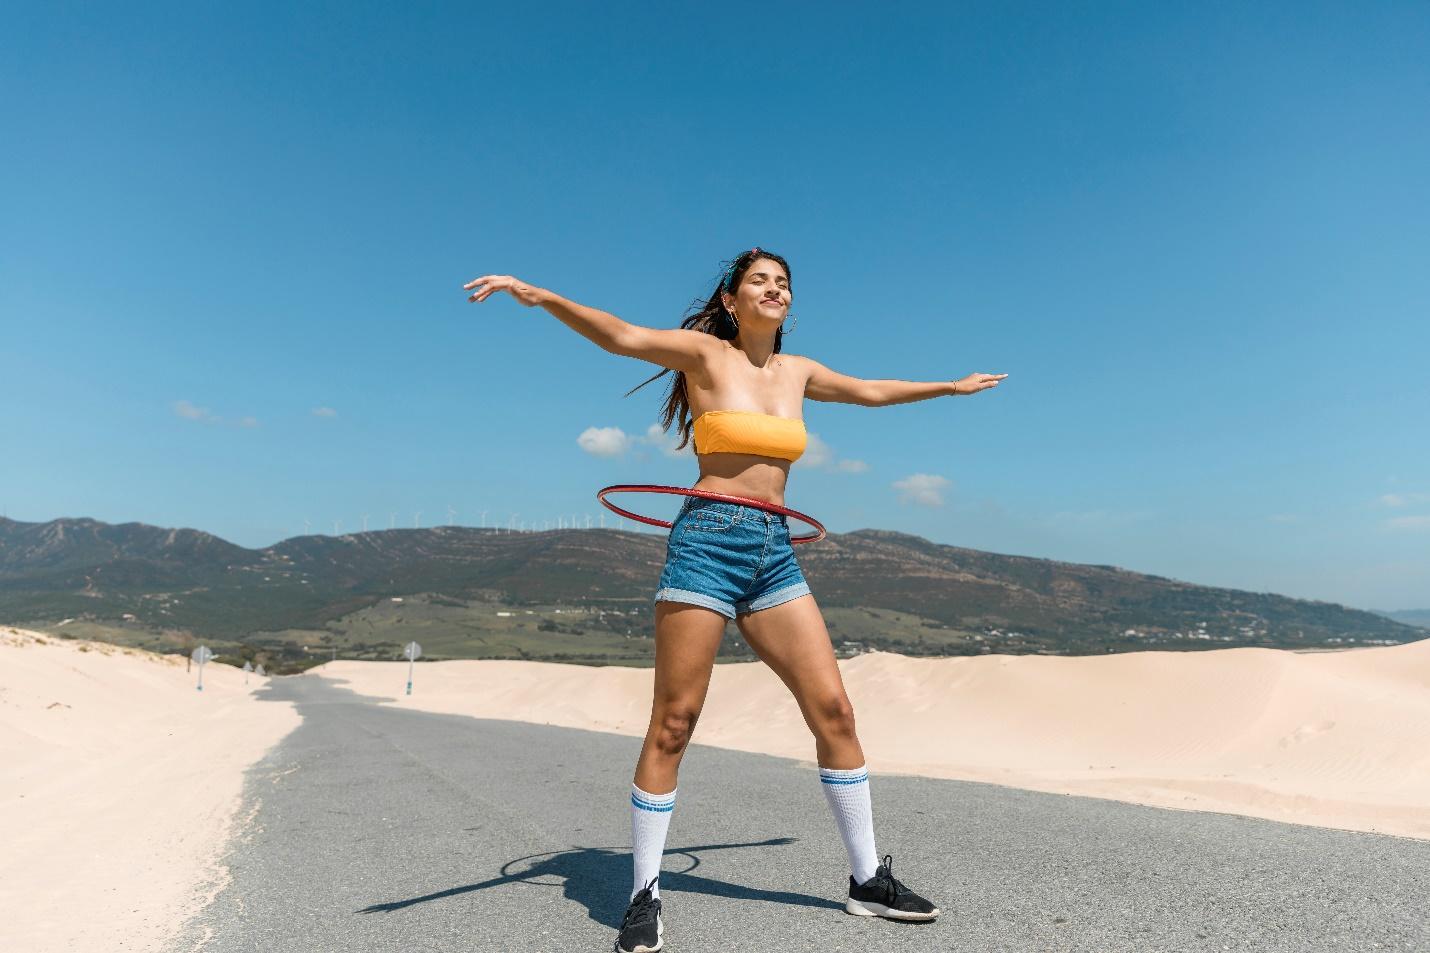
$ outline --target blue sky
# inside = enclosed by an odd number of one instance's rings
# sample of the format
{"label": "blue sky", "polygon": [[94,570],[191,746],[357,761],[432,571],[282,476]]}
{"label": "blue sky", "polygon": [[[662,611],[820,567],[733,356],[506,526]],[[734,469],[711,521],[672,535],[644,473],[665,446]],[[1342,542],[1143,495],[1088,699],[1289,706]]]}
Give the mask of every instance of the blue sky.
{"label": "blue sky", "polygon": [[510,273],[641,325],[675,327],[693,298],[708,294],[721,261],[756,243],[791,259],[797,326],[785,345],[852,376],[946,381],[977,371],[1011,375],[991,392],[877,409],[805,402],[811,449],[793,470],[786,500],[840,532],[876,526],[988,551],[1112,565],[1201,583],[1386,609],[1430,607],[1430,330],[1430,61],[1430,11],[1422,4],[1065,4],[851,5],[567,5],[405,8],[343,4],[10,9],[1,33],[0,307],[6,399],[0,406],[0,507],[15,520],[81,517],[201,528],[252,548],[312,530],[444,524],[543,522],[602,513],[593,493],[611,482],[693,483],[696,461],[651,433],[668,378],[621,398],[657,368],[603,352],[544,312],[503,299],[468,305],[459,286],[481,273]]}

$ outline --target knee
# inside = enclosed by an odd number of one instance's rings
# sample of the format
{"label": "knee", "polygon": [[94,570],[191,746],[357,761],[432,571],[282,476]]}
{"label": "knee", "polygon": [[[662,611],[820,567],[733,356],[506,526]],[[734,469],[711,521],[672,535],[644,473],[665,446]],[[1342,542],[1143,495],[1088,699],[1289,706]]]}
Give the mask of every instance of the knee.
{"label": "knee", "polygon": [[656,749],[661,753],[667,755],[678,755],[686,748],[699,716],[699,710],[693,706],[676,704],[667,706],[657,712],[654,727],[654,741]]}
{"label": "knee", "polygon": [[817,731],[827,736],[854,737],[856,733],[854,709],[846,694],[841,692],[821,696],[811,703],[812,720]]}

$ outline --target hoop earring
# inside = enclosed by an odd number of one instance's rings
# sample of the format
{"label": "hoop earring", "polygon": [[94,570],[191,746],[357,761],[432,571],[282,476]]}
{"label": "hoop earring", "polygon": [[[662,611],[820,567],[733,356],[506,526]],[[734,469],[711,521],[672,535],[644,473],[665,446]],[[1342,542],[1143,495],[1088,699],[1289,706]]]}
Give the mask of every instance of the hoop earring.
{"label": "hoop earring", "polygon": [[795,319],[795,323],[791,325],[789,329],[784,329],[782,324],[780,329],[783,334],[791,334],[797,325],[797,317],[791,312],[786,315],[787,317]]}

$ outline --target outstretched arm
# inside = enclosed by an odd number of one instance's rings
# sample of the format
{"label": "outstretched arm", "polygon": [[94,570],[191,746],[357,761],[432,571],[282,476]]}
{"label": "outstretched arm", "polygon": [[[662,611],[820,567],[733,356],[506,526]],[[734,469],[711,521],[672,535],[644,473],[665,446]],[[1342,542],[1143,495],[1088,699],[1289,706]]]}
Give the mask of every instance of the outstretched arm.
{"label": "outstretched arm", "polygon": [[827,402],[842,402],[872,407],[912,402],[941,396],[968,395],[993,387],[1008,375],[972,374],[960,380],[928,383],[897,380],[867,380],[840,374],[809,358],[802,358],[809,370],[804,393],[809,399]]}
{"label": "outstretched arm", "polygon": [[529,284],[511,276],[489,275],[473,280],[462,287],[472,293],[467,301],[481,302],[497,291],[505,291],[522,304],[529,307],[539,305],[579,333],[591,340],[604,350],[615,352],[616,342],[621,339],[629,325],[615,315],[570,301],[548,290]]}
{"label": "outstretched arm", "polygon": [[940,396],[964,396],[995,387],[1007,374],[994,374],[974,373],[956,381],[923,383],[898,380],[886,380],[870,381],[877,396],[876,401],[872,406],[884,406],[917,401]]}
{"label": "outstretched arm", "polygon": [[510,276],[488,275],[464,284],[464,289],[472,292],[468,301],[481,302],[497,291],[506,291],[527,307],[538,305],[609,353],[645,360],[673,370],[692,372],[703,364],[720,342],[711,335],[689,329],[653,329],[629,323],[612,314],[568,300],[546,289],[540,288]]}

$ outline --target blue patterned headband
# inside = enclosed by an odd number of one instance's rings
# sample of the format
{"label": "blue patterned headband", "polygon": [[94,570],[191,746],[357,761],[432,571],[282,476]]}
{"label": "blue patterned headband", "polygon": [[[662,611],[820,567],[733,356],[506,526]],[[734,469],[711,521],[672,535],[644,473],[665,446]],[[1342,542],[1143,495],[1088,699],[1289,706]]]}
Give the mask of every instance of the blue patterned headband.
{"label": "blue patterned headband", "polygon": [[[721,283],[721,290],[727,292],[733,291],[732,280],[739,259],[742,255],[733,260],[727,268]],[[755,257],[762,253],[762,250],[757,246],[750,250],[751,260]]]}

